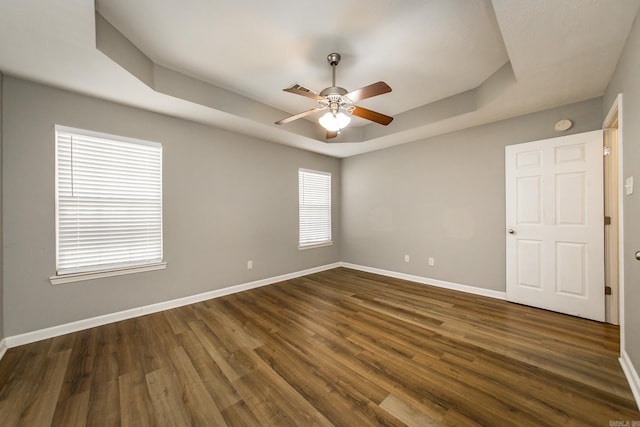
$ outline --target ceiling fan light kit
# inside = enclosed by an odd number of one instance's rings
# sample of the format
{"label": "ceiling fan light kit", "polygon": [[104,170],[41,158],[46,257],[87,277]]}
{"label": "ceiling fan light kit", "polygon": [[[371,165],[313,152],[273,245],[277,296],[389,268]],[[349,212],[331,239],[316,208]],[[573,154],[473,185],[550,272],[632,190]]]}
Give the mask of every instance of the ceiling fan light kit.
{"label": "ceiling fan light kit", "polygon": [[349,116],[342,112],[335,114],[331,112],[327,112],[322,116],[320,117],[319,122],[326,130],[339,132],[340,130],[344,128],[350,123],[351,119]]}
{"label": "ceiling fan light kit", "polygon": [[326,139],[335,138],[351,121],[350,114],[387,126],[394,118],[377,112],[353,105],[355,103],[362,100],[386,93],[391,92],[391,88],[385,83],[381,81],[351,92],[335,85],[335,69],[341,58],[338,53],[332,53],[327,56],[327,60],[332,69],[332,86],[325,88],[319,93],[297,84],[282,90],[316,100],[320,106],[274,122],[278,125],[285,124],[297,119],[310,115],[318,111],[328,110],[319,120],[320,125],[326,129]]}

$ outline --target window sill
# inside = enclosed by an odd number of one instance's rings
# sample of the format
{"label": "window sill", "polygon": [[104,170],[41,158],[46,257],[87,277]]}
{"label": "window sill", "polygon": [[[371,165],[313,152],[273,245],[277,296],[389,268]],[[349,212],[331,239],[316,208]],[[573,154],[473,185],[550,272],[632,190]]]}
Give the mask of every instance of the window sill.
{"label": "window sill", "polygon": [[333,241],[327,241],[329,242],[316,243],[299,246],[298,247],[299,250],[303,250],[317,248],[322,247],[329,246],[333,245]]}
{"label": "window sill", "polygon": [[89,272],[76,273],[52,276],[49,279],[52,285],[56,285],[75,282],[121,275],[165,269],[167,264],[166,262],[161,262],[159,263],[142,265],[138,266],[118,268],[114,269]]}

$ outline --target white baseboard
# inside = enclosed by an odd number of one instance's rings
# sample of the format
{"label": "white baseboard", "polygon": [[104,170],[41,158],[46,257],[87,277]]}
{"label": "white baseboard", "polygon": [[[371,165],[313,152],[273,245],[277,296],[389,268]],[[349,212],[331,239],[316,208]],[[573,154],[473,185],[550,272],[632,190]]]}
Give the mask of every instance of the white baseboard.
{"label": "white baseboard", "polygon": [[3,340],[0,340],[0,360],[1,360],[8,349],[7,344],[5,339],[1,339]]}
{"label": "white baseboard", "polygon": [[342,262],[339,264],[343,267],[381,275],[401,279],[453,290],[499,299],[504,300],[506,299],[506,292],[492,290],[461,284],[434,279],[387,270],[354,264]]}
{"label": "white baseboard", "polygon": [[0,344],[0,356],[3,348],[10,348],[91,328],[107,324],[183,306],[236,293],[319,272],[339,267],[341,263],[335,263],[273,277],[228,287],[177,299],[135,308],[72,322],[5,338]]}
{"label": "white baseboard", "polygon": [[636,404],[640,410],[640,378],[635,368],[628,355],[623,348],[621,351],[621,356],[619,359],[621,366],[629,384],[634,397]]}

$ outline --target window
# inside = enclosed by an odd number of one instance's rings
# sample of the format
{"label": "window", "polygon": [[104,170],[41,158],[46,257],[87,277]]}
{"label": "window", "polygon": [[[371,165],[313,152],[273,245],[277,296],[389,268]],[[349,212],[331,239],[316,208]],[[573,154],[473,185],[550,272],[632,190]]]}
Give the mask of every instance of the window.
{"label": "window", "polygon": [[65,275],[86,276],[98,272],[134,272],[137,268],[154,266],[164,269],[162,238],[162,146],[157,143],[135,140],[56,126],[56,275],[51,280]]}
{"label": "window", "polygon": [[332,244],[331,237],[331,174],[329,173],[300,169],[299,172],[299,247],[304,248]]}

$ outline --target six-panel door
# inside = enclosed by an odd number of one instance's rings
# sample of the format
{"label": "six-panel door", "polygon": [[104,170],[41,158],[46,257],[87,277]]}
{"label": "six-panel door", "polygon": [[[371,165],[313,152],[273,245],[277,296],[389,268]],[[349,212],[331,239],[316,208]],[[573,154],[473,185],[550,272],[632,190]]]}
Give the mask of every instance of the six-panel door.
{"label": "six-panel door", "polygon": [[584,133],[505,147],[506,194],[507,300],[604,322],[604,245],[602,131]]}

